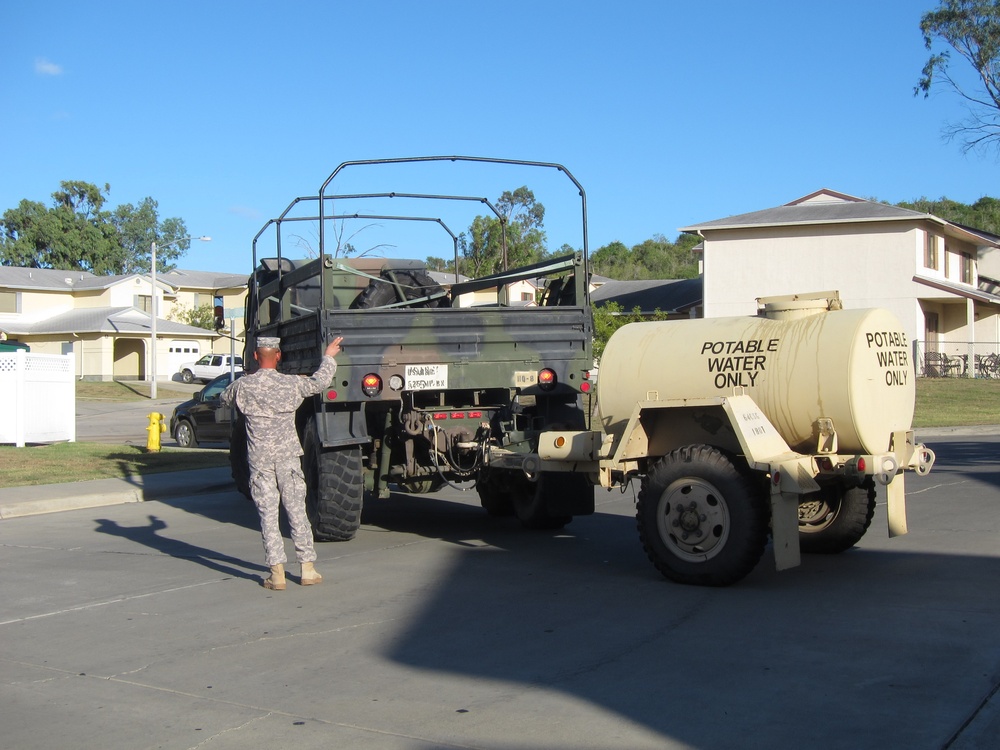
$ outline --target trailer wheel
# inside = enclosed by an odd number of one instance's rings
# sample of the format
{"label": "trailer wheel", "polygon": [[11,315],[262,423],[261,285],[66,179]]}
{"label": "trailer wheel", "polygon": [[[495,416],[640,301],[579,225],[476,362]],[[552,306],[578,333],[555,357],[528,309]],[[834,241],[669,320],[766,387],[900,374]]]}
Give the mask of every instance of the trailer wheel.
{"label": "trailer wheel", "polygon": [[740,581],[754,568],[762,556],[767,541],[769,520],[766,498],[752,478],[738,470],[730,459],[718,450],[706,445],[693,445],[678,449],[660,459],[644,478],[637,505],[637,520],[640,539],[647,555],[662,575],[676,582],[697,585],[724,586]]}
{"label": "trailer wheel", "polygon": [[840,553],[854,546],[865,534],[871,523],[876,505],[875,487],[846,489],[835,486],[825,486],[820,491],[804,495],[798,509],[800,550],[805,553],[834,554]]}
{"label": "trailer wheel", "polygon": [[592,493],[594,488],[587,481],[585,477],[555,472],[542,472],[533,484],[526,481],[512,493],[514,512],[524,528],[546,530],[562,528],[572,520],[572,514],[563,511],[569,499],[568,494],[580,489],[580,479]]}
{"label": "trailer wheel", "polygon": [[412,494],[426,494],[436,492],[442,488],[445,482],[438,477],[429,477],[431,478],[412,479],[399,482],[398,487],[405,492]]}
{"label": "trailer wheel", "polygon": [[242,414],[234,409],[231,426],[229,455],[232,477],[236,485],[237,490],[249,500],[253,500],[250,488],[250,475],[248,459],[248,451],[246,427],[245,419]]}
{"label": "trailer wheel", "polygon": [[306,506],[316,541],[347,541],[354,538],[360,525],[364,490],[364,480],[360,446],[348,446],[331,449],[323,449],[318,440],[314,417],[307,423],[303,445],[303,470],[307,487]]}
{"label": "trailer wheel", "polygon": [[[403,301],[398,298],[397,289],[389,278],[388,273],[383,272],[382,277],[386,281],[372,281],[355,299],[350,306],[351,309],[369,309],[381,307]],[[443,290],[442,286],[433,280],[429,273],[423,270],[397,270],[392,272],[396,279],[403,288],[406,300],[417,299]],[[449,307],[449,299],[445,296],[413,305],[411,307]]]}
{"label": "trailer wheel", "polygon": [[500,476],[500,472],[492,471],[481,476],[477,482],[476,488],[482,506],[490,517],[509,517],[514,515],[514,505],[509,484]]}

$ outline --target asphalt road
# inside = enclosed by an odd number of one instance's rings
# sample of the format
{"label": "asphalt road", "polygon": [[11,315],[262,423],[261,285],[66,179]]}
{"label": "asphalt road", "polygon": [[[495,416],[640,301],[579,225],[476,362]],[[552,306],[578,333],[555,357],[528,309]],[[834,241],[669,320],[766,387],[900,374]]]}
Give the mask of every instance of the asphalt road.
{"label": "asphalt road", "polygon": [[[204,382],[185,384],[179,381],[159,384],[160,389],[168,388],[173,391],[189,393],[190,396],[126,402],[76,399],[76,437],[77,441],[118,443],[138,445],[146,445],[148,434],[146,428],[150,422],[148,416],[152,411],[165,415],[169,429],[169,419],[174,407],[205,386]],[[162,445],[177,445],[168,433],[162,435]]]}
{"label": "asphalt road", "polygon": [[1000,730],[1000,523],[996,436],[935,438],[940,463],[927,478],[908,476],[910,535],[888,540],[883,506],[859,547],[839,556],[808,556],[801,567],[777,574],[767,557],[743,583],[723,590],[672,585],[656,573],[637,543],[631,494],[597,492],[598,512],[556,533],[531,533],[483,514],[475,498],[450,490],[371,503],[356,541],[319,546],[324,585],[269,593],[258,584],[265,572],[255,511],[234,492],[16,518],[0,522],[0,746],[14,748],[343,748],[407,750],[438,748],[543,749],[889,748],[962,750],[996,748]]}

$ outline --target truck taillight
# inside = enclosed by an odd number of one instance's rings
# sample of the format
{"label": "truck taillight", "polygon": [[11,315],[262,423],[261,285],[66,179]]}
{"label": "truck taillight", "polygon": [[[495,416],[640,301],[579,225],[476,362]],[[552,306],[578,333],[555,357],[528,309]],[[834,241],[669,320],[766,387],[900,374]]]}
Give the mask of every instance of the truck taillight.
{"label": "truck taillight", "polygon": [[336,390],[330,389],[326,392],[326,399],[330,401],[336,400],[338,394]]}
{"label": "truck taillight", "polygon": [[366,396],[371,397],[377,396],[382,391],[382,379],[376,374],[371,373],[364,376],[362,380],[362,391]]}
{"label": "truck taillight", "polygon": [[555,386],[557,381],[556,374],[553,370],[546,368],[539,371],[537,382],[540,389],[545,390],[550,390]]}

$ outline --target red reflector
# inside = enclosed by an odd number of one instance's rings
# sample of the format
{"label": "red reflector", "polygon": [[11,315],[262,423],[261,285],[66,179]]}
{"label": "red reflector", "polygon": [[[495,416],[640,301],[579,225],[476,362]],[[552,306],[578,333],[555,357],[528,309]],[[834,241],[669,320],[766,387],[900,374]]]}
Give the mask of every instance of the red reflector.
{"label": "red reflector", "polygon": [[858,473],[864,473],[866,469],[866,463],[864,458],[859,458],[857,463]]}
{"label": "red reflector", "polygon": [[331,389],[327,391],[326,396],[327,400],[334,400],[336,399],[338,395],[336,391]]}
{"label": "red reflector", "polygon": [[584,382],[582,383],[581,384],[580,389],[583,393],[587,393],[589,392],[591,388],[591,384],[588,382]]}
{"label": "red reflector", "polygon": [[468,417],[471,419],[478,419],[482,418],[482,412],[480,411],[472,411],[468,413]]}
{"label": "red reflector", "polygon": [[464,412],[453,412],[449,415],[451,419],[464,419],[466,415],[465,414]]}
{"label": "red reflector", "polygon": [[435,420],[446,420],[448,417],[447,413],[434,413],[432,418]]}

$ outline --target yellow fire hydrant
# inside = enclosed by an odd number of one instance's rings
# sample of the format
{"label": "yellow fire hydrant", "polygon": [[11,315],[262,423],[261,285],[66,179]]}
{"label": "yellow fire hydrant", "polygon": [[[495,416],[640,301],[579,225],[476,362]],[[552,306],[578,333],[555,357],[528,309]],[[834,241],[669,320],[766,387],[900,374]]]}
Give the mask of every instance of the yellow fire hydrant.
{"label": "yellow fire hydrant", "polygon": [[159,452],[161,447],[161,440],[160,435],[166,431],[165,416],[156,412],[148,414],[149,424],[146,428],[148,432],[147,447],[147,452]]}

